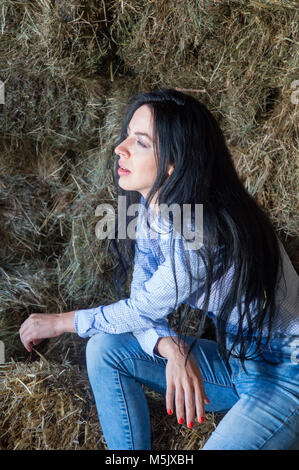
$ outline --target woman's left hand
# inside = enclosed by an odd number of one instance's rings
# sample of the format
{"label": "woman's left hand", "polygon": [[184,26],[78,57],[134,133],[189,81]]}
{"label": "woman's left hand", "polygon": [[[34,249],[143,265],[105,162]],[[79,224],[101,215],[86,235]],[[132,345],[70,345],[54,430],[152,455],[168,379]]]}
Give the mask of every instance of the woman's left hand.
{"label": "woman's left hand", "polygon": [[166,371],[166,383],[167,387],[166,394],[166,407],[168,412],[173,410],[173,403],[175,395],[175,408],[178,421],[181,425],[186,418],[187,427],[193,427],[195,414],[199,422],[203,422],[205,414],[205,404],[209,404],[210,402],[205,392],[202,375],[199,367],[192,353],[189,355],[187,363],[185,363],[187,352],[189,348],[186,344],[181,345],[181,348],[169,338],[160,338],[158,345],[158,350],[163,356],[167,358]]}
{"label": "woman's left hand", "polygon": [[30,315],[23,323],[20,328],[19,332],[21,341],[29,353],[31,352],[33,347],[38,344],[43,340],[47,338],[59,336],[64,332],[62,318],[62,314],[42,314],[36,313]]}

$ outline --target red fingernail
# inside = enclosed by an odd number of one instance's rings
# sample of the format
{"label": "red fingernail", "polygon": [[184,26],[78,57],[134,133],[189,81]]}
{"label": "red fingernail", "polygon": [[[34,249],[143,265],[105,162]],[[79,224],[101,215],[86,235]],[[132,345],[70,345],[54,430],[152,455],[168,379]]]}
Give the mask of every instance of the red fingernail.
{"label": "red fingernail", "polygon": [[191,428],[193,427],[193,422],[191,422],[193,421],[189,422],[188,427]]}
{"label": "red fingernail", "polygon": [[184,421],[183,418],[180,418],[178,421],[179,424],[183,424]]}
{"label": "red fingernail", "polygon": [[168,415],[172,415],[172,413],[173,413],[171,409],[168,410]]}
{"label": "red fingernail", "polygon": [[204,422],[204,417],[201,416],[199,422],[202,423]]}

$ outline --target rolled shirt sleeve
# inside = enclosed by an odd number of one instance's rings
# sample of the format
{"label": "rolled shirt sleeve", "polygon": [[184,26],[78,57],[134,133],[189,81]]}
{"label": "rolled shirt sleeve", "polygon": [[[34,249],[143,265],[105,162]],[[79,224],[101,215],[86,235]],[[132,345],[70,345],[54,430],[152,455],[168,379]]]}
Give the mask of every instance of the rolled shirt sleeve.
{"label": "rolled shirt sleeve", "polygon": [[[138,263],[135,274],[139,273],[140,284],[137,279],[131,290],[130,297],[108,305],[89,309],[75,311],[75,327],[80,337],[87,337],[101,331],[113,334],[132,332],[145,350],[151,354],[158,338],[162,336],[171,334],[167,324],[167,316],[182,303],[186,301],[189,291],[189,277],[179,251],[175,249],[174,256],[178,295],[176,304],[176,284],[172,267],[171,254],[167,252],[163,264],[157,265],[148,252],[142,263]],[[191,264],[198,262],[198,256],[191,251]],[[192,280],[191,291],[196,289],[197,283]],[[204,278],[203,266],[200,266],[201,274]],[[144,269],[140,271],[142,265]]]}
{"label": "rolled shirt sleeve", "polygon": [[152,356],[159,355],[156,349],[157,342],[161,337],[177,336],[177,334],[171,329],[166,321],[160,323],[152,328],[147,329],[138,331],[133,331],[132,333],[138,341],[142,349],[148,354]]}
{"label": "rolled shirt sleeve", "polygon": [[[151,248],[150,241],[140,229],[136,237],[134,267],[131,288],[130,297],[108,305],[103,305],[93,308],[76,310],[75,315],[75,327],[79,336],[84,337],[92,336],[100,331],[112,334],[118,334],[132,332],[145,352],[153,356],[158,338],[177,334],[170,328],[167,321],[167,316],[187,300],[190,288],[189,277],[182,254],[181,243],[185,243],[180,239],[175,245],[174,258],[170,249],[171,233],[167,243],[164,248],[163,262],[158,261]],[[196,252],[189,249],[191,272],[196,265],[195,271],[203,281],[205,276],[204,266]],[[191,290],[194,294],[199,281],[192,279]],[[139,219],[136,227],[141,227]],[[175,270],[176,280],[173,271],[173,266]],[[177,303],[176,300],[176,285],[177,287]]]}

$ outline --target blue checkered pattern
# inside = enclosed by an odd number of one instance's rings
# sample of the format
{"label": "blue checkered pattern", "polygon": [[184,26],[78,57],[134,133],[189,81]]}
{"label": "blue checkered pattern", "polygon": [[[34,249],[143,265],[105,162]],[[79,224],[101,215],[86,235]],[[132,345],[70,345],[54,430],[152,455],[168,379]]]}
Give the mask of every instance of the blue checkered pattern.
{"label": "blue checkered pattern", "polygon": [[[160,337],[176,335],[170,328],[167,321],[167,316],[175,309],[176,293],[175,280],[172,267],[172,261],[174,261],[178,292],[177,305],[188,302],[192,307],[202,308],[204,299],[204,281],[205,271],[203,263],[194,250],[188,250],[191,268],[201,281],[193,280],[191,286],[192,296],[188,300],[189,284],[189,277],[182,256],[182,252],[179,248],[180,243],[175,248],[174,258],[171,260],[170,245],[171,235],[159,225],[160,216],[150,226],[158,230],[157,239],[151,237],[145,221],[144,198],[141,196],[137,226],[134,265],[130,297],[108,305],[102,305],[94,308],[77,310],[75,314],[75,327],[79,336],[84,337],[92,336],[100,331],[112,334],[118,334],[130,332],[136,337],[144,351],[151,355],[155,355],[155,345]],[[278,321],[275,328],[277,333],[298,335],[299,279],[281,243],[280,242],[284,263],[284,272],[286,279],[286,288],[280,283],[277,294]],[[215,265],[215,280],[212,286],[211,297],[208,309],[215,316],[231,284],[233,273],[233,267],[226,272],[222,277],[217,276],[217,271],[220,267],[221,257],[219,248],[219,263]],[[237,308],[231,315],[229,331],[233,332],[238,320]]]}

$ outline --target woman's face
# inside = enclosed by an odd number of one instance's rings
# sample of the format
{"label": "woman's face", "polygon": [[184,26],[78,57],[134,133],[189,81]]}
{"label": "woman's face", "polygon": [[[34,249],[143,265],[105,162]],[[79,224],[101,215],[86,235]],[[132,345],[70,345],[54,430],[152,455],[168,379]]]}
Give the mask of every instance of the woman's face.
{"label": "woman's face", "polygon": [[[127,138],[116,147],[115,152],[119,157],[118,163],[119,185],[122,189],[132,191],[139,191],[145,199],[156,179],[157,175],[157,164],[154,153],[153,140],[153,118],[151,110],[148,105],[142,105],[134,113],[127,129]],[[124,167],[127,171],[121,169]]]}

